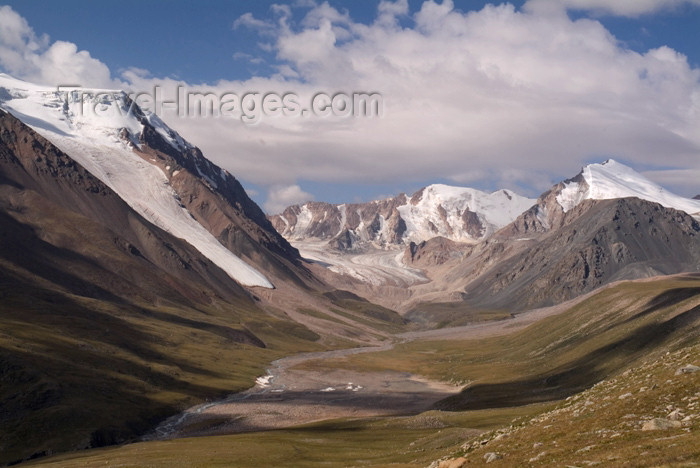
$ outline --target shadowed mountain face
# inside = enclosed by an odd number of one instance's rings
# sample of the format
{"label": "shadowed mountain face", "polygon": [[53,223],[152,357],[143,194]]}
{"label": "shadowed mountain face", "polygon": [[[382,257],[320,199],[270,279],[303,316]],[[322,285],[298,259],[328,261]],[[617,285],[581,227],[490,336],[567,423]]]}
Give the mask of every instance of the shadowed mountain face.
{"label": "shadowed mountain face", "polygon": [[700,224],[686,213],[634,198],[584,202],[562,217],[560,228],[529,239],[500,239],[487,246],[485,256],[505,248],[503,258],[485,271],[466,287],[464,297],[468,302],[487,307],[511,306],[520,309],[536,306],[555,304],[581,295],[613,281],[700,270]]}
{"label": "shadowed mountain face", "polygon": [[[56,278],[62,277],[64,273],[80,273],[70,263],[71,251],[83,257],[94,256],[88,263],[95,270],[99,268],[104,272],[85,271],[84,276],[92,282],[109,289],[117,288],[125,294],[141,294],[152,299],[158,291],[165,297],[191,295],[206,300],[202,292],[193,293],[203,285],[225,298],[247,297],[248,293],[188,244],[157,228],[137,214],[109,188],[49,142],[4,111],[0,116],[0,180],[3,192],[2,207],[4,215],[15,221],[4,225],[6,236],[11,237],[13,230],[22,228],[57,253],[65,252],[65,262],[56,259]],[[13,249],[3,242],[3,250],[8,255],[17,254],[15,259],[21,267],[36,270],[40,275],[43,269],[32,267],[47,253],[33,251],[20,243]],[[126,264],[123,268],[114,268],[114,259]],[[118,282],[119,270],[127,272]],[[160,279],[169,276],[174,277],[166,282]],[[28,255],[35,256],[34,261],[27,259]],[[69,291],[80,294],[84,291]]]}
{"label": "shadowed mountain face", "polygon": [[[182,351],[198,344],[180,344],[189,332],[194,342],[263,350],[265,342],[240,323],[258,309],[249,293],[193,247],[144,220],[121,199],[112,190],[39,135],[7,113],[0,112],[0,348],[0,407],[1,463],[52,451],[89,447],[126,440],[185,402],[227,392],[238,378],[234,369],[221,369],[221,377],[215,377],[210,365],[180,355]],[[195,375],[211,375],[206,385],[194,385]],[[216,348],[201,352],[214,362]],[[175,397],[163,397],[165,389]]]}

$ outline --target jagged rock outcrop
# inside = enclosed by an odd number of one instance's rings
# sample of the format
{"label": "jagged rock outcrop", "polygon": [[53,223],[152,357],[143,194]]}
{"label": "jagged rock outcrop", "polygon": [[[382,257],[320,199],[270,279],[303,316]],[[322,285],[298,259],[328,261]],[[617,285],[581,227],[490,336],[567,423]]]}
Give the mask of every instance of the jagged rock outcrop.
{"label": "jagged rock outcrop", "polygon": [[457,243],[442,237],[436,237],[418,244],[411,242],[404,252],[403,260],[405,264],[415,268],[426,268],[441,265],[451,260],[459,259],[468,254],[469,251],[473,250],[473,246]]}

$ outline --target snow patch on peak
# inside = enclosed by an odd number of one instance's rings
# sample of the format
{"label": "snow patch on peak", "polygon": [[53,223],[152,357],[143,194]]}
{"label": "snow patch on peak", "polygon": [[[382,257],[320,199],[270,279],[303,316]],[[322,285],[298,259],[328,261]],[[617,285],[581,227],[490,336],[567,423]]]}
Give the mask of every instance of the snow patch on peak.
{"label": "snow patch on peak", "polygon": [[[76,137],[96,139],[105,139],[124,138],[121,134],[124,128],[128,131],[128,139],[137,147],[138,137],[143,130],[142,118],[172,147],[180,151],[194,147],[168,126],[155,113],[144,111],[122,90],[62,86],[61,88],[41,86],[19,80],[0,72],[0,103],[11,107],[14,115],[29,124],[38,126],[51,124],[51,117],[59,119],[60,124],[47,129],[54,131],[58,130]],[[62,115],[56,116],[56,111]]]}
{"label": "snow patch on peak", "polygon": [[[80,96],[71,90],[58,90],[26,83],[0,74],[0,107],[8,111],[56,146],[109,187],[133,209],[150,222],[173,235],[186,241],[236,281],[247,286],[273,287],[266,277],[227,249],[182,207],[177,194],[160,168],[146,161],[133,151],[143,126],[134,112],[129,112],[131,102],[122,91],[100,90]],[[177,135],[162,123],[162,131]],[[150,122],[161,122],[151,116]],[[84,112],[87,102],[90,112]],[[172,137],[174,142],[179,143],[176,137]]]}
{"label": "snow patch on peak", "polygon": [[696,217],[700,215],[700,201],[685,198],[668,191],[631,168],[614,160],[610,159],[601,164],[592,164],[585,166],[580,174],[585,182],[584,184],[573,181],[567,182],[556,199],[566,213],[585,199],[602,200],[634,197],[644,200],[657,203],[670,208],[678,209]]}
{"label": "snow patch on peak", "polygon": [[564,187],[557,196],[556,199],[565,213],[572,209],[584,200],[585,200],[588,193],[586,188],[582,187],[582,185],[575,181],[564,181]]}

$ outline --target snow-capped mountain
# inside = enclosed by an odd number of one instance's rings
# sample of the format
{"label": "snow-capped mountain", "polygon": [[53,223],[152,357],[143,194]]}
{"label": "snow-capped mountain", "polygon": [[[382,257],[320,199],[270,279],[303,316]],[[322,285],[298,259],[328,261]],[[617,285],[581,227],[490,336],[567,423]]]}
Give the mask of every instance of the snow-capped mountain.
{"label": "snow-capped mountain", "polygon": [[610,159],[604,162],[584,166],[576,176],[558,183],[539,197],[536,204],[522,214],[508,227],[499,233],[499,237],[517,236],[523,237],[560,228],[565,220],[573,220],[567,214],[578,210],[587,201],[633,198],[659,204],[665,207],[685,212],[696,219],[700,219],[700,201],[680,196],[665,189],[631,168],[614,160]]}
{"label": "snow-capped mountain", "polygon": [[563,182],[564,186],[556,197],[557,201],[566,213],[585,199],[602,200],[632,197],[661,204],[666,207],[683,211],[695,217],[700,216],[700,201],[679,196],[667,190],[653,182],[631,168],[611,159],[601,164],[592,164],[585,166],[577,177]]}
{"label": "snow-capped mountain", "polygon": [[[165,125],[156,115],[145,113],[121,91],[86,89],[59,89],[39,86],[18,80],[0,73],[0,107],[18,118],[69,156],[116,193],[134,210],[156,226],[186,241],[240,284],[250,286],[273,287],[266,276],[223,245],[211,230],[212,226],[203,226],[203,219],[186,206],[184,199],[186,181],[194,176],[202,180],[212,192],[218,191],[225,196],[241,196],[242,189],[232,176],[205,159],[198,150]],[[252,203],[244,196],[238,202],[244,205]],[[266,222],[261,212],[257,217]]]}
{"label": "snow-capped mountain", "polygon": [[457,297],[474,307],[515,308],[553,304],[570,299],[612,282],[700,270],[700,202],[678,196],[662,188],[627,166],[614,161],[585,166],[578,175],[557,184],[540,196],[535,204],[484,242],[471,246],[453,244],[443,239],[433,239],[418,245],[410,245],[403,259],[405,265],[423,270],[432,281],[429,286],[419,285],[412,286],[414,309],[420,311],[422,302],[453,301]]}
{"label": "snow-capped mountain", "polygon": [[439,236],[458,242],[474,242],[484,239],[513,220],[536,201],[505,190],[488,193],[473,189],[436,184],[424,188],[413,194],[410,198],[403,194],[387,199],[358,204],[344,204],[336,205],[314,202],[288,207],[283,213],[270,217],[274,227],[284,236],[292,241],[313,240],[327,240],[334,246],[342,250],[353,249],[364,246],[385,247],[422,241]]}
{"label": "snow-capped mountain", "polygon": [[491,193],[483,192],[475,189],[435,184],[427,187],[414,194],[409,203],[397,209],[406,223],[407,229],[404,242],[420,242],[438,236],[447,238],[454,241],[473,241],[488,237],[497,230],[511,222],[522,212],[534,204],[535,200],[524,197],[508,190],[501,190]]}

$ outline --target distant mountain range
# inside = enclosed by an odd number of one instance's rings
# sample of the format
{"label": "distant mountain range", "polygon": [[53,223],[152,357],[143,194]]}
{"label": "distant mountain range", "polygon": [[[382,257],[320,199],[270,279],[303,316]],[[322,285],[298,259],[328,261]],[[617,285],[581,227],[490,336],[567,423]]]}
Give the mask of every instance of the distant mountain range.
{"label": "distant mountain range", "polygon": [[531,206],[535,201],[506,190],[488,193],[473,189],[436,184],[425,187],[409,197],[403,194],[387,199],[357,204],[332,204],[313,202],[288,207],[280,214],[269,217],[273,225],[284,237],[293,240],[328,240],[330,245],[342,250],[360,250],[366,246],[385,247],[423,241],[439,236],[458,242],[470,242],[484,239],[514,220],[518,215]]}
{"label": "distant mountain range", "polygon": [[[437,185],[424,188],[409,198],[403,195],[385,200],[356,205],[334,205],[311,203],[289,207],[282,214],[270,217],[274,227],[306,256],[327,265],[332,270],[365,284],[370,277],[371,287],[355,286],[374,300],[405,311],[433,310],[453,310],[462,307],[485,309],[520,309],[557,303],[577,296],[613,281],[700,270],[700,202],[673,194],[621,163],[609,160],[601,164],[588,165],[576,176],[555,185],[536,200],[530,200],[507,191],[486,194],[470,189]],[[402,269],[424,274],[424,280],[400,281]],[[402,250],[398,257],[388,257],[384,250]],[[386,286],[377,290],[378,282]]]}

